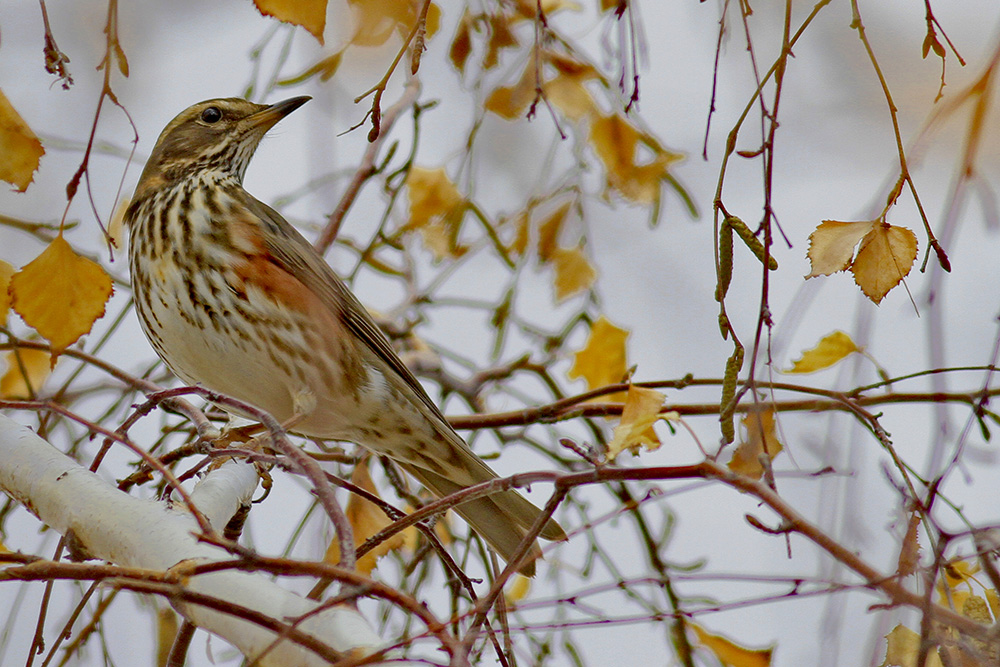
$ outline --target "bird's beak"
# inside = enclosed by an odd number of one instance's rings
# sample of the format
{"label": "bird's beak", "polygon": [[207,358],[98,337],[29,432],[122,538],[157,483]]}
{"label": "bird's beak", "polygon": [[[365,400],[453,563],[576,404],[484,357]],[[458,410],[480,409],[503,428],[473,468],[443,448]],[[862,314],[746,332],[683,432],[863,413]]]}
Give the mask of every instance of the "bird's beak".
{"label": "bird's beak", "polygon": [[246,119],[253,128],[265,132],[282,119],[310,100],[311,96],[300,96],[276,103],[267,107],[260,111],[253,114]]}

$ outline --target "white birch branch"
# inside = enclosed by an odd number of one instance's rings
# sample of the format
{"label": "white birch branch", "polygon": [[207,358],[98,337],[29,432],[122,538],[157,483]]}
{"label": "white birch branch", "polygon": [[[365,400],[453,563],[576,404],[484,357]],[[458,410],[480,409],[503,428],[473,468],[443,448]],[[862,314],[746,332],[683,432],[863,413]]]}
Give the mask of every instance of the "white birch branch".
{"label": "white birch branch", "polygon": [[[135,498],[123,493],[63,454],[29,429],[0,414],[0,488],[22,504],[46,524],[64,535],[71,532],[76,540],[92,556],[121,566],[164,571],[182,562],[207,562],[232,559],[224,550],[195,540],[198,525],[184,506],[168,507],[166,503]],[[190,577],[184,583],[188,590],[248,608],[285,622],[315,611],[319,604],[287,591],[262,574],[233,571],[222,571]],[[252,464],[231,462],[207,474],[190,493],[194,504],[220,532],[242,503],[249,502],[259,479]],[[369,654],[384,644],[364,618],[355,610],[341,605],[318,612],[295,626],[339,652]],[[196,605],[171,601],[180,614],[196,625],[227,640],[251,660],[270,646],[277,636],[273,632],[235,616]],[[319,666],[329,664],[314,653],[286,640],[268,652],[258,664],[262,666]]]}

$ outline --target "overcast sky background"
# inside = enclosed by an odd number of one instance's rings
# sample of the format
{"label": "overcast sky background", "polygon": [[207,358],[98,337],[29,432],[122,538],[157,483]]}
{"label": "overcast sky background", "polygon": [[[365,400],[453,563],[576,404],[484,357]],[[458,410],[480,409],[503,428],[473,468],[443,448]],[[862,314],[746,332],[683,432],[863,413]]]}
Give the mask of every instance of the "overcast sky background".
{"label": "overcast sky background", "polygon": [[[997,221],[979,199],[970,198],[946,247],[953,266],[931,307],[926,298],[932,275],[913,272],[906,281],[920,315],[900,288],[877,307],[862,297],[848,274],[806,281],[808,234],[823,220],[866,220],[881,208],[887,179],[896,177],[896,156],[887,107],[856,33],[850,29],[850,3],[836,0],[820,16],[796,50],[786,75],[774,179],[774,208],[793,247],[774,246],[781,269],[772,281],[773,356],[781,369],[835,328],[850,331],[893,376],[928,367],[929,312],[940,307],[947,334],[940,341],[948,365],[987,364],[997,339]],[[628,351],[639,380],[720,375],[732,346],[717,334],[711,209],[725,137],[754,89],[741,33],[730,33],[724,43],[708,161],[700,159],[721,3],[680,0],[639,4],[645,38],[639,116],[668,147],[688,155],[675,171],[702,213],[696,221],[669,195],[658,228],[649,230],[646,211],[623,206],[589,206],[587,222],[607,317],[632,331]],[[246,1],[184,2],[120,4],[120,37],[131,67],[131,77],[112,84],[139,130],[138,158],[125,173],[123,195],[129,194],[160,130],[178,111],[202,99],[240,94],[252,76],[248,50],[273,26]],[[64,187],[79,164],[79,149],[60,150],[57,139],[77,146],[88,137],[99,90],[105,5],[90,1],[48,5],[52,27],[61,49],[69,55],[76,86],[64,92],[41,69],[42,31],[36,3],[0,2],[0,88],[45,143],[48,151],[28,193],[0,192],[0,213],[33,220],[57,220],[65,207]],[[782,420],[784,441],[791,454],[777,459],[782,496],[876,566],[892,571],[901,526],[898,499],[883,475],[884,455],[872,438],[843,416],[794,415]],[[852,582],[802,539],[792,538],[792,559],[785,558],[785,541],[750,530],[743,518],[748,511],[770,524],[774,517],[722,486],[664,483],[662,503],[678,521],[664,558],[679,565],[706,559],[705,580],[680,583],[680,592],[731,601],[786,589],[733,584],[719,574],[822,576]],[[318,176],[352,169],[365,145],[365,131],[337,136],[361,120],[367,107],[352,102],[384,72],[392,48],[353,52],[333,81],[275,93],[266,102],[306,93],[316,98],[273,131],[249,170],[245,187],[265,203],[287,195]],[[878,665],[883,657],[877,639],[902,620],[915,627],[913,613],[867,611],[881,597],[856,593],[781,602],[698,616],[699,623],[755,647],[776,644],[775,665]],[[925,27],[921,3],[892,0],[860,4],[865,24],[899,109],[904,141],[915,138],[934,108],[941,61],[919,58]],[[487,118],[480,141],[480,199],[489,210],[512,212],[542,177],[533,158],[553,144],[552,122],[543,114],[530,125]],[[472,114],[469,100],[456,95],[458,81],[445,56],[462,4],[443,2],[443,30],[430,44],[421,66],[422,99],[442,102],[425,116],[418,164],[438,167],[459,155]],[[934,12],[969,65],[962,70],[948,54],[946,101],[980,73],[998,38],[1000,7],[992,0],[935,3]],[[911,163],[923,203],[939,236],[963,138],[967,112],[940,126]],[[578,636],[589,664],[662,664],[670,655],[664,624],[631,624],[589,628]],[[950,452],[969,414],[959,408],[949,411],[951,432],[942,438],[936,412],[923,405],[888,409],[883,420],[902,457],[924,472],[937,442]],[[975,431],[962,474],[953,475],[945,491],[978,523],[1000,523],[995,499],[1000,477],[994,450]],[[737,248],[736,272],[727,307],[744,341],[751,341],[759,297],[759,265]],[[726,207],[754,226],[761,209],[760,162],[735,161],[726,180]],[[301,30],[295,36],[286,76],[332,52],[348,33],[343,5],[331,1],[325,49]],[[760,67],[766,71],[780,44],[781,8],[757,1],[751,21]],[[90,168],[97,211],[108,220],[125,162],[119,157],[97,153]],[[127,370],[145,369],[154,356],[131,319],[105,355]],[[482,355],[480,331],[444,313],[421,334]],[[42,587],[28,588],[2,662],[23,662]],[[319,225],[341,194],[341,185],[319,189],[282,210],[295,222]],[[286,484],[284,500],[255,508],[251,530],[259,544],[267,544],[267,529],[306,501],[306,495]],[[627,465],[672,465],[696,461],[697,447],[681,434]],[[877,380],[871,363],[861,360],[807,379],[821,386],[845,388]],[[103,244],[85,195],[78,195],[68,216],[83,223],[68,236],[77,247],[99,252]],[[588,13],[559,15],[555,24],[600,53],[602,26]],[[42,250],[37,241],[3,227],[0,231],[0,257],[20,266]],[[995,190],[1000,162],[995,108],[978,161],[984,184]],[[345,233],[359,238],[383,209],[377,195],[367,191],[347,219]],[[132,132],[120,113],[110,108],[102,118],[98,137],[127,148]],[[8,546],[48,554],[30,541],[38,524],[23,513],[9,524]],[[374,279],[357,285],[362,301],[377,310],[391,309],[395,295]],[[922,260],[926,240],[907,194],[888,219],[918,233]],[[602,527],[601,540],[633,550],[632,525],[625,519]],[[711,447],[719,440],[715,418],[691,422],[703,443]],[[130,604],[118,603],[106,622],[141,626]],[[792,474],[833,465],[842,474],[817,481]],[[0,618],[16,603],[15,585],[0,586]],[[978,389],[980,373],[945,380],[952,389]],[[490,289],[490,268],[466,284],[471,294]],[[572,543],[548,555],[572,564],[582,550]],[[507,474],[526,467],[525,459],[502,458],[495,466]],[[201,639],[189,656],[191,666],[210,665]],[[755,149],[754,124],[749,122],[738,148]],[[122,253],[111,264],[104,263],[119,278],[128,275]],[[541,313],[550,307],[550,295],[541,288],[534,300]],[[303,542],[311,550],[326,547],[317,530]],[[631,575],[645,571],[639,550],[631,560]],[[796,2],[795,26],[813,4]],[[594,496],[595,512],[612,509],[604,496]],[[620,595],[600,600],[614,616]],[[124,308],[126,295],[117,294],[108,311]],[[265,73],[274,62],[273,45],[263,58]],[[670,401],[694,400],[691,392],[667,396]],[[927,381],[914,381],[901,389],[928,389]],[[533,595],[550,591],[543,574]],[[103,664],[93,651],[85,664]],[[117,654],[119,665],[139,664]],[[504,60],[514,76],[521,66]]]}

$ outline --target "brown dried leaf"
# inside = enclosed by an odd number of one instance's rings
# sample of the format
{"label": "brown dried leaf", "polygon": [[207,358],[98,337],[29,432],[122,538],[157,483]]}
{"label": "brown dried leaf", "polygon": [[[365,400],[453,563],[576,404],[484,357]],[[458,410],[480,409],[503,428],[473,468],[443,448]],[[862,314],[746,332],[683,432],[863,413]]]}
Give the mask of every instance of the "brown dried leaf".
{"label": "brown dried leaf", "polygon": [[850,268],[855,248],[861,240],[875,225],[876,221],[845,222],[826,220],[814,230],[810,236],[810,245],[807,255],[811,265],[811,271],[807,278],[830,274]]}
{"label": "brown dried leaf", "polygon": [[303,27],[318,40],[320,44],[324,44],[324,35],[327,9],[327,0],[254,0],[256,7],[263,15],[273,17],[280,21]]}
{"label": "brown dried leaf", "polygon": [[596,280],[597,272],[585,255],[580,247],[572,248],[557,248],[550,257],[555,270],[554,284],[555,290],[555,301],[559,303],[577,294],[590,288]]}
{"label": "brown dried leaf", "polygon": [[656,450],[661,444],[653,428],[653,424],[664,416],[659,412],[665,401],[665,395],[655,390],[631,385],[627,392],[620,422],[615,428],[612,440],[608,446],[607,458],[612,461],[625,449],[638,450],[640,446],[645,446],[647,450]]}
{"label": "brown dried leaf", "polygon": [[90,331],[94,322],[104,314],[106,303],[114,290],[111,279],[100,265],[76,254],[62,236],[58,236],[45,251],[11,278],[10,289],[13,307],[31,327],[51,343],[54,365],[55,359],[65,348]]}
{"label": "brown dried leaf", "polygon": [[38,169],[40,158],[46,152],[37,137],[12,107],[4,94],[0,90],[0,179],[12,184],[21,192],[25,191],[33,179],[33,173]]}
{"label": "brown dried leaf", "polygon": [[[568,373],[569,379],[583,378],[586,382],[589,390],[621,382],[625,379],[627,373],[626,358],[626,342],[630,332],[614,325],[606,317],[602,316],[593,323],[588,340],[584,348],[574,354],[574,362]],[[610,396],[601,397],[602,401],[622,401],[625,397],[624,391]]]}
{"label": "brown dried leaf", "polygon": [[457,27],[455,36],[452,41],[449,51],[449,58],[454,66],[460,73],[464,74],[466,63],[472,51],[472,42],[471,37],[472,23],[471,15],[466,8]]}
{"label": "brown dried leaf", "polygon": [[907,530],[902,543],[898,559],[897,570],[897,575],[901,578],[908,576],[914,573],[919,563],[919,559],[920,547],[918,539],[918,530],[920,521],[920,517],[918,513],[912,512],[908,521]]}
{"label": "brown dried leaf", "polygon": [[0,396],[7,399],[22,400],[27,400],[35,398],[52,368],[51,356],[47,351],[31,349],[20,349],[9,352],[5,355],[7,370],[0,379]]}
{"label": "brown dried leaf", "polygon": [[916,235],[909,229],[882,223],[874,226],[872,230],[863,238],[851,267],[856,282],[865,294],[876,304],[880,303],[887,293],[902,281],[910,271],[918,253],[918,245]]}
{"label": "brown dried leaf", "polygon": [[852,353],[859,352],[860,348],[856,345],[849,335],[841,331],[836,331],[826,336],[813,348],[804,352],[801,358],[793,363],[792,368],[784,372],[804,374],[815,372],[832,366]]}
{"label": "brown dried leaf", "polygon": [[770,409],[749,412],[742,422],[746,430],[746,437],[735,450],[728,467],[734,472],[758,479],[763,475],[764,470],[760,460],[761,455],[766,454],[771,461],[783,450],[783,445],[778,441],[775,427],[774,412]]}

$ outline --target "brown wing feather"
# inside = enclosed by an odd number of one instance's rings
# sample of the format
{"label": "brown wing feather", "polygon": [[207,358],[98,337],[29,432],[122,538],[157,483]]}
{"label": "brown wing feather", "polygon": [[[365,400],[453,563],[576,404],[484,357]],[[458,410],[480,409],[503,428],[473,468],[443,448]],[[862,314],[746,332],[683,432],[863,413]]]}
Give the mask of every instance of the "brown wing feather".
{"label": "brown wing feather", "polygon": [[[460,452],[463,465],[454,472],[468,475],[467,483],[457,484],[458,480],[445,480],[422,469],[418,462],[405,461],[410,472],[440,495],[446,495],[464,486],[495,479],[496,475],[468,446],[452,428],[416,378],[400,359],[364,307],[302,235],[276,211],[246,193],[243,203],[268,227],[265,242],[270,255],[313,290],[333,313],[337,313],[345,324],[392,373],[387,374],[387,379],[399,378],[404,383],[394,382],[410,399],[421,402],[437,423],[438,430]],[[532,525],[540,510],[524,497],[512,490],[469,504],[468,511],[463,511],[464,505],[455,508],[504,555],[509,555],[518,535]],[[548,540],[565,540],[566,536],[559,524],[550,518],[541,534]],[[496,529],[496,510],[523,530]]]}
{"label": "brown wing feather", "polygon": [[[412,393],[441,423],[448,432],[452,430],[443,415],[414,375],[393,350],[390,343],[363,306],[306,239],[276,211],[247,194],[243,203],[255,214],[269,225],[273,237],[268,238],[267,246],[268,252],[301,278],[309,288],[315,291],[333,312],[340,314],[346,326],[358,336],[373,354],[401,378]],[[292,247],[298,252],[289,252]]]}

